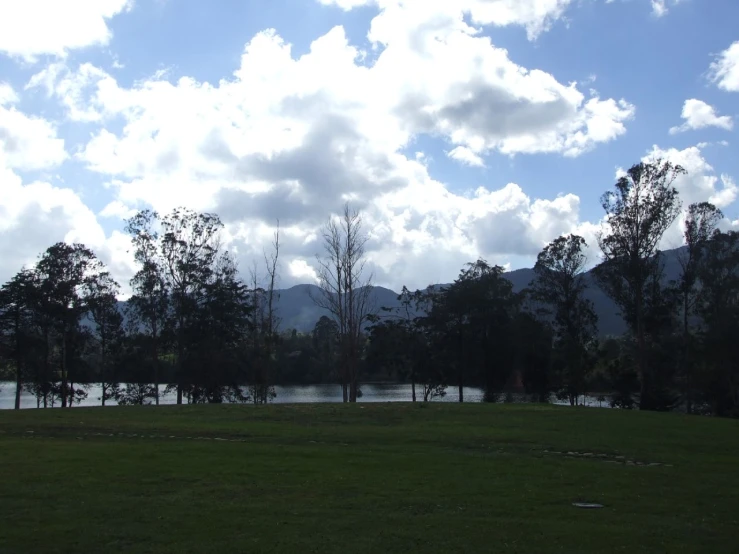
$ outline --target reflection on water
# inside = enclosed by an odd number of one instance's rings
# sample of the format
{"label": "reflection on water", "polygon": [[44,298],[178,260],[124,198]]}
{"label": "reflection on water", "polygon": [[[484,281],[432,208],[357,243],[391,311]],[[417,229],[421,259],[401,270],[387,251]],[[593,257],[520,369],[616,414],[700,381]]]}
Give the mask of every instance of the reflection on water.
{"label": "reflection on water", "polygon": [[[291,386],[279,386],[275,387],[277,395],[273,403],[321,403],[342,402],[342,392],[340,385],[323,384],[321,385]],[[411,384],[363,384],[361,388],[362,395],[358,402],[408,402],[412,400]],[[0,409],[10,409],[14,408],[15,384],[11,382],[0,383]],[[92,385],[87,389],[88,397],[78,406],[100,406],[101,389],[99,385]],[[480,388],[464,387],[464,402],[478,402],[482,400],[483,392]],[[24,391],[21,397],[21,408],[37,408],[36,398],[31,394]],[[160,385],[160,404],[176,404],[176,393],[164,394],[165,385]],[[458,402],[458,389],[450,386],[445,397],[433,401],[452,402]],[[607,407],[607,402],[600,402],[594,397],[585,397],[585,405]],[[417,399],[422,399],[422,390],[417,385],[416,389]],[[105,405],[116,405],[115,401],[109,400]],[[557,401],[553,398],[554,402],[558,404],[566,403]]]}

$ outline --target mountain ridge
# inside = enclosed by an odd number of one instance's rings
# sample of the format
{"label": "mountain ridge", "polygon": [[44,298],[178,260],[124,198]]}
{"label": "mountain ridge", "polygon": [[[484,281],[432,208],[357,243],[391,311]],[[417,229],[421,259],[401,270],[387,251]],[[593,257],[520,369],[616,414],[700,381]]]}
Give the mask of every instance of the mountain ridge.
{"label": "mountain ridge", "polygon": [[[310,297],[310,290],[316,294],[320,293],[319,286],[311,284],[300,284],[286,289],[280,289],[278,301],[276,305],[281,322],[281,330],[295,329],[300,332],[309,332],[322,315],[329,315],[327,311],[315,305]],[[622,335],[626,330],[626,325],[619,313],[619,309],[597,284],[592,269],[584,274],[587,285],[585,297],[593,302],[598,319],[599,336]],[[520,268],[503,274],[512,283],[514,292],[519,292],[528,286],[535,276],[533,268]],[[376,307],[398,307],[397,292],[380,286],[373,286],[371,296]],[[684,247],[663,251],[666,281],[677,279],[679,272],[678,254]],[[434,286],[446,287],[451,283]]]}

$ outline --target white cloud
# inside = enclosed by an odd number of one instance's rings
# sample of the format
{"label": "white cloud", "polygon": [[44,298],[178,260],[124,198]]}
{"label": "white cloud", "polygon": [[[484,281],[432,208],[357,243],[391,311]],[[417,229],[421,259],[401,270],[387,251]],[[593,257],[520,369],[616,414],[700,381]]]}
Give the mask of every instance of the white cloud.
{"label": "white cloud", "polygon": [[9,84],[4,82],[0,82],[0,106],[17,103],[19,99],[13,88]]}
{"label": "white cloud", "polygon": [[376,0],[318,0],[319,3],[326,6],[337,6],[343,10],[348,11],[360,7],[374,4]]}
{"label": "white cloud", "polygon": [[124,220],[132,217],[136,214],[138,210],[127,206],[118,200],[114,200],[106,205],[98,214],[101,217]]}
{"label": "white cloud", "polygon": [[[0,101],[0,155],[2,159],[3,167],[24,171],[47,169],[63,162],[67,157],[63,139],[58,138],[55,127],[44,119],[27,115],[19,111],[14,106],[6,107]],[[18,100],[14,92],[0,89],[0,95],[8,99],[5,103],[12,103]]]}
{"label": "white cloud", "polygon": [[17,171],[54,170],[67,158],[63,140],[57,137],[55,127],[42,118],[29,116],[15,109],[0,106],[0,237],[0,283],[4,282],[24,266],[34,263],[40,253],[57,241],[82,242],[92,247],[105,262],[109,264],[119,278],[131,276],[132,261],[126,251],[130,246],[130,241],[117,231],[107,238],[94,214],[75,191],[40,180],[25,183]]}
{"label": "white cloud", "polygon": [[[283,233],[283,286],[313,278],[314,255],[321,250],[317,229],[347,198],[363,211],[371,238],[368,248],[379,284],[396,287],[403,283],[413,287],[453,278],[462,265],[481,254],[496,263],[528,263],[541,247],[561,233],[577,231],[592,237],[592,226],[580,220],[580,199],[572,194],[549,198],[530,198],[518,184],[498,184],[457,195],[429,175],[426,156],[403,154],[417,137],[427,135],[447,142],[450,157],[480,167],[486,154],[496,151],[510,156],[531,153],[577,156],[624,134],[635,109],[628,101],[584,94],[575,83],[562,83],[545,71],[521,67],[468,24],[522,25],[535,34],[560,16],[569,2],[471,2],[427,2],[382,2],[368,34],[379,52],[372,66],[363,65],[361,51],[349,44],[343,29],[338,26],[315,41],[307,54],[296,59],[288,45],[272,30],[257,34],[246,46],[233,76],[214,84],[159,74],[126,87],[99,67],[55,62],[32,77],[27,88],[40,90],[61,102],[68,120],[94,122],[100,126],[74,157],[107,183],[114,198],[97,216],[122,219],[140,206],[150,205],[163,213],[179,205],[218,212],[226,223],[226,242],[246,268],[270,239],[274,221],[279,217]],[[130,274],[122,234],[106,235],[90,230],[93,239],[121,268],[121,279]]]}
{"label": "white cloud", "polygon": [[573,0],[457,0],[453,2],[442,0],[317,0],[324,5],[335,5],[347,11],[360,6],[376,6],[385,12],[395,15],[399,12],[410,14],[417,14],[424,12],[433,18],[437,24],[442,23],[445,18],[456,19],[463,13],[469,14],[472,24],[479,25],[510,26],[515,25],[525,27],[529,39],[532,40],[542,33],[549,30],[553,23],[562,18]]}
{"label": "white cloud", "polygon": [[477,167],[484,167],[485,165],[483,159],[468,148],[463,146],[458,146],[447,152],[448,157],[456,160],[465,165]]}
{"label": "white cloud", "polygon": [[108,20],[132,6],[133,0],[24,0],[0,2],[0,53],[22,58],[28,61],[35,61],[38,56],[46,54],[64,57],[68,51],[94,45],[106,45],[111,37],[111,32],[107,24]]}
{"label": "white cloud", "polygon": [[308,282],[313,283],[318,283],[319,280],[315,269],[304,260],[306,259],[296,258],[290,262],[289,266],[290,276],[294,279],[302,283]]}
{"label": "white cloud", "polygon": [[733,119],[729,116],[719,116],[713,107],[703,101],[695,99],[687,99],[684,104],[681,117],[686,121],[681,125],[670,128],[670,134],[675,134],[689,130],[695,130],[710,127],[716,127],[730,131],[733,127]]}
{"label": "white cloud", "polygon": [[733,92],[739,92],[739,40],[731,44],[726,50],[719,54],[716,60],[711,64],[709,72],[709,78],[720,88],[726,91]]}
{"label": "white cloud", "polygon": [[661,17],[667,14],[668,10],[666,3],[666,0],[651,0],[652,12],[656,17]]}
{"label": "white cloud", "polygon": [[[698,146],[689,147],[682,150],[674,148],[663,149],[655,145],[649,153],[644,157],[642,161],[651,161],[660,158],[681,166],[688,171],[686,175],[679,176],[675,181],[674,186],[679,191],[684,209],[691,203],[706,201],[710,202],[723,210],[735,202],[739,193],[739,189],[731,176],[725,174],[717,175],[713,167],[706,161],[701,150]],[[683,244],[682,233],[683,218],[679,218],[666,233],[661,244],[661,249],[669,249],[678,247]],[[724,223],[731,226],[727,219]]]}

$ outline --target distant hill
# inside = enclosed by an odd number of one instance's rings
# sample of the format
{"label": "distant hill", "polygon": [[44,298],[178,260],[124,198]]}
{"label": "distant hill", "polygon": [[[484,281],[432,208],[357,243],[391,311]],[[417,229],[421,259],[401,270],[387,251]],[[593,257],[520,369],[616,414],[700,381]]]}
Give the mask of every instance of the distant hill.
{"label": "distant hill", "polygon": [[[329,314],[315,305],[310,296],[310,290],[315,295],[320,295],[320,290],[316,285],[303,284],[279,291],[280,296],[277,306],[283,330],[293,328],[301,332],[310,332],[321,316]],[[591,270],[585,276],[588,286],[586,297],[593,302],[599,322],[599,334],[602,336],[622,334],[626,329],[625,324],[616,306],[597,285]],[[514,292],[519,292],[530,284],[535,275],[533,269],[527,268],[504,273],[505,277],[512,282]],[[397,292],[381,287],[373,287],[372,300],[377,307],[398,307]],[[669,281],[678,278],[680,268],[677,259],[677,254],[681,249],[664,251],[665,261],[665,279]]]}
{"label": "distant hill", "polygon": [[[310,332],[322,315],[329,315],[328,312],[316,306],[310,295],[320,297],[321,291],[315,284],[303,284],[279,290],[279,298],[276,304],[277,313],[281,320],[280,326],[282,330],[295,329],[301,332]],[[622,334],[625,330],[625,325],[616,306],[597,285],[591,271],[585,275],[588,285],[586,297],[593,302],[599,322],[599,334],[602,336]],[[371,300],[376,307],[399,307],[398,293],[384,287],[372,287]],[[504,277],[511,281],[515,292],[519,292],[530,284],[535,275],[533,269],[527,268],[504,273]],[[682,249],[664,251],[665,261],[665,279],[669,281],[677,278],[680,270],[676,254]]]}

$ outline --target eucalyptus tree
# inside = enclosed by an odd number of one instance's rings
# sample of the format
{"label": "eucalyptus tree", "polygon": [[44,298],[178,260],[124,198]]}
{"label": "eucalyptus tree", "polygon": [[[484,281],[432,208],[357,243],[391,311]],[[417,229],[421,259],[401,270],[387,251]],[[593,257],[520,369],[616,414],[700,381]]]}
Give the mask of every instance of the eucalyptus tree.
{"label": "eucalyptus tree", "polygon": [[106,401],[118,397],[118,382],[116,376],[116,370],[117,358],[121,350],[124,332],[123,327],[123,316],[118,304],[118,296],[120,292],[120,286],[108,272],[103,272],[94,280],[88,281],[87,290],[90,317],[95,326],[96,339],[98,343],[99,365],[99,377],[101,389],[101,405],[105,406]]}
{"label": "eucalyptus tree", "polygon": [[640,408],[649,410],[656,405],[653,397],[652,376],[647,362],[648,352],[646,321],[650,304],[656,304],[663,268],[658,248],[664,233],[678,217],[681,207],[677,189],[673,185],[675,179],[686,172],[682,167],[663,160],[657,160],[650,163],[643,162],[633,166],[619,178],[612,191],[608,191],[601,197],[601,203],[606,213],[605,228],[598,236],[598,242],[605,261],[596,268],[595,274],[599,284],[604,291],[618,306],[625,321],[636,340],[638,373],[641,385]]}
{"label": "eucalyptus tree", "polygon": [[588,244],[582,237],[575,235],[560,236],[546,246],[538,255],[534,270],[536,276],[531,289],[533,298],[543,304],[550,318],[555,334],[555,357],[560,369],[560,379],[563,391],[573,405],[577,404],[579,396],[585,393],[585,382],[587,374],[593,366],[593,356],[597,331],[597,319],[592,302],[584,297],[587,286],[584,276],[587,259],[584,251]]}
{"label": "eucalyptus tree", "polygon": [[705,259],[699,268],[700,289],[696,304],[696,311],[703,321],[701,363],[703,371],[697,377],[703,397],[715,415],[739,417],[739,350],[736,346],[736,341],[739,334],[739,232],[731,231],[726,233],[714,232],[710,241],[706,244],[704,253]]}
{"label": "eucalyptus tree", "polygon": [[193,315],[185,331],[185,337],[188,343],[188,354],[182,369],[187,379],[191,401],[197,403],[246,402],[249,396],[242,391],[242,384],[245,380],[245,358],[247,337],[253,332],[251,316],[253,308],[250,299],[250,292],[246,284],[239,278],[235,262],[229,253],[221,253],[214,265],[212,275],[203,286],[198,299],[198,309]]}
{"label": "eucalyptus tree", "polygon": [[434,329],[435,341],[448,359],[456,376],[460,403],[464,401],[464,388],[472,378],[480,380],[484,386],[486,400],[493,400],[508,379],[514,348],[511,322],[519,306],[519,298],[513,291],[513,284],[504,277],[502,267],[488,264],[485,260],[481,259],[467,265],[453,284],[441,290],[435,297],[426,322]]}
{"label": "eucalyptus tree", "polygon": [[[159,405],[159,389],[161,366],[160,358],[169,319],[170,301],[169,289],[164,276],[164,265],[160,254],[159,243],[160,238],[157,226],[159,217],[157,213],[149,210],[143,210],[126,222],[126,231],[130,234],[134,250],[134,258],[140,267],[129,283],[134,293],[127,303],[127,314],[131,333],[142,333],[147,337],[149,355],[153,371],[153,392],[156,404]],[[134,390],[136,399],[143,398],[143,394]]]}
{"label": "eucalyptus tree", "polygon": [[42,298],[42,308],[48,316],[59,337],[61,387],[60,392],[62,407],[67,407],[75,399],[74,389],[70,390],[69,383],[71,364],[80,362],[72,356],[75,351],[79,352],[79,348],[70,348],[79,345],[74,340],[79,338],[79,326],[82,319],[89,311],[89,296],[87,292],[90,288],[90,283],[96,280],[104,268],[93,252],[82,244],[68,244],[61,242],[48,248],[42,255],[35,268],[39,281],[39,291]]}
{"label": "eucalyptus tree", "polygon": [[184,375],[183,367],[187,353],[186,329],[196,315],[198,307],[197,296],[204,285],[212,277],[220,249],[220,233],[223,225],[216,214],[198,213],[185,208],[178,208],[160,219],[162,231],[160,239],[160,253],[162,273],[171,301],[170,315],[174,341],[177,372],[177,403],[182,404],[183,391],[189,384],[183,382]]}
{"label": "eucalyptus tree", "polygon": [[20,400],[26,374],[33,330],[33,318],[36,301],[37,282],[33,270],[23,269],[0,288],[0,354],[13,365],[16,385],[14,404],[15,409],[20,409]]}
{"label": "eucalyptus tree", "polygon": [[695,315],[695,310],[699,292],[699,278],[705,258],[705,253],[709,242],[723,216],[722,212],[712,204],[707,202],[690,204],[685,216],[684,229],[684,248],[678,255],[681,272],[675,284],[676,289],[680,297],[680,309],[682,317],[682,356],[680,362],[684,388],[684,397],[688,413],[692,413],[693,405],[693,394],[695,366],[697,360],[693,360],[693,354],[695,338],[690,325],[691,317]]}

